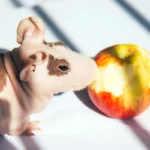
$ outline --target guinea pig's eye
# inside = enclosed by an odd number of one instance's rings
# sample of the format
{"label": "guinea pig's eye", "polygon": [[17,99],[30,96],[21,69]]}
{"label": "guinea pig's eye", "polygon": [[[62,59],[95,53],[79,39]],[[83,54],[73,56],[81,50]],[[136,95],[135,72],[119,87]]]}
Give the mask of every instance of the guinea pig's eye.
{"label": "guinea pig's eye", "polygon": [[62,71],[66,71],[70,68],[69,67],[65,65],[61,65],[57,67]]}

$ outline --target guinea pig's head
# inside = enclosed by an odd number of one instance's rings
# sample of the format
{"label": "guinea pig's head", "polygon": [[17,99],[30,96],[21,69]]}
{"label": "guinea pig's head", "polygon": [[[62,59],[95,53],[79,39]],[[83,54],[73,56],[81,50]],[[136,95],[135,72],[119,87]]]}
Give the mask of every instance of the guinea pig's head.
{"label": "guinea pig's head", "polygon": [[[36,17],[31,17],[26,20],[26,24],[29,28],[25,30],[21,32],[21,27],[18,28],[18,32],[19,36],[17,37],[18,41],[21,45],[19,49],[20,52],[24,52],[24,54],[27,54],[23,61],[23,65],[22,69],[20,73],[20,79],[25,82],[26,82],[34,88],[44,92],[50,92],[54,94],[61,92],[74,91],[80,90],[88,86],[92,80],[95,72],[97,68],[96,64],[94,60],[84,55],[79,54],[70,50],[66,45],[61,42],[47,43],[43,42],[44,38],[44,29],[42,21]],[[27,21],[28,21],[28,25],[27,25]]]}

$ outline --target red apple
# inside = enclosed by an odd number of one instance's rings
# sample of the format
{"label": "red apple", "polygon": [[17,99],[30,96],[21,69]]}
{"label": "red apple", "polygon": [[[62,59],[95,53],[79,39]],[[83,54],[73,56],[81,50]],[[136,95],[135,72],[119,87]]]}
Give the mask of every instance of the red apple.
{"label": "red apple", "polygon": [[139,46],[131,44],[121,44],[119,45],[115,45],[107,48],[99,52],[94,59],[98,67],[97,71],[92,82],[88,87],[88,92],[90,97],[92,101],[98,109],[108,116],[114,118],[119,118],[121,119],[134,117],[140,114],[147,109],[150,103],[150,53],[145,49]]}

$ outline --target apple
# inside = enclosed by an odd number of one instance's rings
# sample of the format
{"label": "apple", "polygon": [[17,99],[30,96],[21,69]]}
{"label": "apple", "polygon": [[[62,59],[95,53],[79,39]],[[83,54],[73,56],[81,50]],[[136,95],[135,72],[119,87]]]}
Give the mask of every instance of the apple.
{"label": "apple", "polygon": [[146,110],[149,106],[150,102],[150,52],[140,46],[132,44],[117,44],[119,45],[114,45],[107,48],[99,52],[94,58],[95,61],[98,67],[93,80],[88,87],[88,93],[91,100],[98,109],[106,115],[112,118],[124,119],[127,118],[132,118],[140,114]]}

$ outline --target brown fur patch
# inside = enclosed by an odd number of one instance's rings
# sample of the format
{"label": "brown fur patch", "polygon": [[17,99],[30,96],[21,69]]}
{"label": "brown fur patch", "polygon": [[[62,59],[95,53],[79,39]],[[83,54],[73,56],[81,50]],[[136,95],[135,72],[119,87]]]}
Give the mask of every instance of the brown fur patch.
{"label": "brown fur patch", "polygon": [[66,46],[64,43],[60,42],[51,42],[49,43],[45,41],[42,42],[50,47],[59,46],[67,47]]}
{"label": "brown fur patch", "polygon": [[69,71],[70,73],[70,66],[68,62],[64,59],[59,59],[55,58],[51,55],[49,55],[49,60],[47,68],[48,68],[49,72],[48,74],[51,76],[53,75],[60,76],[67,74]]}
{"label": "brown fur patch", "polygon": [[0,55],[0,91],[2,91],[4,87],[5,85],[6,87],[6,78],[7,74],[5,69],[3,59],[4,55],[2,52]]}

